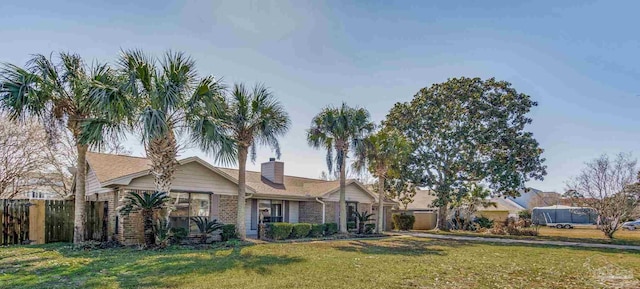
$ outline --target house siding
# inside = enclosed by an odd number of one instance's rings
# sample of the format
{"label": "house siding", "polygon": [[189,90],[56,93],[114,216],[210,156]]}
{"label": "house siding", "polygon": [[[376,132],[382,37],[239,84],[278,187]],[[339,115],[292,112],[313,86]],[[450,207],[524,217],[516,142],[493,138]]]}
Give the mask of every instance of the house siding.
{"label": "house siding", "polygon": [[[373,203],[375,199],[370,195],[359,187],[358,185],[354,184],[348,184],[345,189],[345,195],[346,201],[350,202],[367,203]],[[328,201],[335,202],[339,202],[340,193],[338,189],[336,192],[334,192],[327,197],[323,199]]]}
{"label": "house siding", "polygon": [[[206,167],[196,162],[193,162],[177,167],[172,184],[172,191],[192,191],[211,192],[216,194],[233,195],[237,195],[237,185],[227,179],[212,171]],[[128,187],[140,189],[152,189],[155,187],[154,182],[154,177],[151,175],[147,175],[132,180]]]}
{"label": "house siding", "polygon": [[89,169],[89,170],[86,177],[85,187],[85,191],[87,195],[94,193],[101,189],[101,186],[99,181],[95,173],[92,169]]}

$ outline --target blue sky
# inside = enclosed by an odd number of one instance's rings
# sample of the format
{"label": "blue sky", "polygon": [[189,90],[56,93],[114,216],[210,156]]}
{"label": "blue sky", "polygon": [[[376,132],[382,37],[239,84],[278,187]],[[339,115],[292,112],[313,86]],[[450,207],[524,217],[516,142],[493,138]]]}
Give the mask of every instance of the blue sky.
{"label": "blue sky", "polygon": [[[409,100],[419,89],[452,77],[494,77],[511,82],[518,91],[531,95],[540,104],[531,114],[534,122],[529,128],[545,150],[549,174],[543,182],[530,182],[530,186],[545,190],[563,191],[567,180],[578,172],[583,163],[604,153],[630,152],[640,157],[640,56],[640,41],[638,35],[640,1],[530,1],[536,3],[513,3],[525,1],[444,1],[441,5],[428,1],[158,1],[63,1],[1,1],[0,6],[0,61],[23,65],[32,53],[48,54],[54,51],[69,51],[78,53],[88,60],[113,61],[121,49],[139,48],[158,55],[169,49],[183,51],[195,58],[201,74],[224,77],[225,82],[266,83],[281,100],[291,115],[292,126],[288,135],[281,140],[286,174],[316,177],[325,169],[324,152],[311,149],[305,142],[305,129],[309,127],[311,118],[324,106],[343,102],[367,108],[376,122],[381,121],[394,103]],[[138,155],[144,154],[137,138],[133,136],[125,142]],[[258,162],[249,169],[258,169],[260,162],[273,155],[267,148],[258,151]],[[197,155],[211,161],[204,152],[187,148],[181,153],[182,157]]]}

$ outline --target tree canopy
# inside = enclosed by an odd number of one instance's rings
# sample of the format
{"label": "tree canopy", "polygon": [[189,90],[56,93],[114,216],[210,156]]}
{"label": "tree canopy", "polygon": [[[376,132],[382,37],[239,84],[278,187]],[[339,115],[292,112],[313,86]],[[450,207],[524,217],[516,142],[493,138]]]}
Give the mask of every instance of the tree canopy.
{"label": "tree canopy", "polygon": [[[420,186],[427,187],[435,192],[437,198],[434,205],[440,208],[440,216],[446,216],[447,205],[459,194],[465,194],[469,183],[483,184],[495,194],[506,196],[515,196],[519,194],[518,189],[524,187],[525,182],[531,179],[542,180],[546,172],[542,150],[532,134],[524,129],[533,121],[527,115],[537,104],[528,95],[517,92],[510,83],[492,78],[486,80],[462,77],[450,79],[445,82],[421,89],[410,102],[395,104],[384,123],[399,130],[413,144],[415,148],[406,169],[420,181]],[[446,220],[438,220],[438,228],[446,229]]]}

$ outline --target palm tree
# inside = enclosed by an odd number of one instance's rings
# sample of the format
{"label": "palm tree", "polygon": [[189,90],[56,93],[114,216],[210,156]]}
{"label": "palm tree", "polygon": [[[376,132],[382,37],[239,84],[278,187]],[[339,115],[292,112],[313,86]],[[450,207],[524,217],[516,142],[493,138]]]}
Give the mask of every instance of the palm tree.
{"label": "palm tree", "polygon": [[133,212],[140,212],[143,219],[144,237],[145,245],[148,249],[155,245],[154,218],[154,212],[164,208],[166,202],[169,198],[168,194],[164,192],[159,192],[157,191],[152,193],[144,192],[141,194],[135,192],[131,192],[125,197],[126,201],[125,205],[119,208],[118,209],[121,214],[126,216]]}
{"label": "palm tree", "polygon": [[[251,154],[251,161],[255,162],[257,145],[267,145],[274,149],[278,158],[281,156],[278,138],[288,131],[290,124],[289,116],[282,105],[264,85],[259,84],[254,86],[252,90],[248,90],[243,84],[235,84],[228,100],[228,106],[224,119],[224,127],[229,138],[234,140],[237,148],[228,150],[224,155],[236,154],[239,169],[238,176],[238,203],[236,225],[238,237],[243,240],[246,238],[245,222],[246,176],[246,164],[249,151]],[[200,140],[205,148],[209,142],[217,143],[220,135],[203,135]]]}
{"label": "palm tree", "polygon": [[[345,189],[346,185],[346,160],[348,157],[349,149],[356,151],[362,151],[363,141],[370,132],[374,129],[374,125],[370,120],[369,112],[365,109],[361,108],[352,108],[343,103],[340,107],[336,108],[330,106],[325,108],[317,115],[313,118],[311,127],[307,132],[307,138],[309,145],[315,148],[322,148],[327,150],[326,159],[329,173],[332,173],[335,162],[340,173],[340,233],[347,233],[347,218]],[[335,158],[332,154],[335,149]]]}
{"label": "palm tree", "polygon": [[24,68],[12,64],[4,63],[0,69],[0,107],[9,112],[10,119],[23,121],[30,117],[35,117],[45,128],[51,140],[55,141],[60,133],[66,133],[60,130],[68,130],[73,137],[77,151],[75,185],[74,243],[84,242],[85,214],[85,195],[86,153],[89,147],[86,141],[98,135],[84,136],[83,127],[90,118],[94,117],[97,113],[91,97],[106,99],[109,105],[117,106],[122,103],[122,96],[107,89],[117,80],[113,70],[106,65],[96,64],[88,67],[79,55],[66,53],[58,53],[59,63],[54,63],[53,57],[48,58],[42,55],[35,55],[29,60]]}
{"label": "palm tree", "polygon": [[220,135],[220,128],[217,124],[217,115],[223,111],[225,106],[223,94],[224,87],[211,76],[200,79],[197,74],[194,61],[182,53],[167,52],[162,59],[157,59],[147,56],[140,50],[123,51],[118,63],[121,70],[128,78],[127,89],[138,109],[133,113],[133,128],[141,134],[147,156],[151,161],[151,173],[154,177],[156,191],[169,193],[175,170],[177,166],[177,154],[179,149],[177,139],[177,133],[181,131],[188,131],[195,138],[203,134],[211,134],[219,136],[217,143],[207,143],[212,148],[227,148],[218,150],[223,153],[231,150],[234,142]]}
{"label": "palm tree", "polygon": [[356,152],[356,160],[353,166],[358,170],[368,169],[371,174],[378,179],[377,183],[378,199],[378,208],[376,232],[381,233],[384,221],[383,201],[385,197],[385,183],[388,178],[396,179],[402,177],[400,172],[402,167],[406,162],[411,152],[410,144],[401,134],[390,128],[385,127],[378,132],[367,137],[364,142],[364,146],[360,150]]}
{"label": "palm tree", "polygon": [[365,211],[361,213],[356,211],[353,214],[358,223],[358,233],[361,234],[365,233],[365,227],[366,223],[372,220],[372,218],[373,214],[368,212],[369,211]]}
{"label": "palm tree", "polygon": [[197,226],[200,233],[200,240],[202,244],[206,243],[207,237],[216,230],[220,230],[225,225],[214,219],[210,221],[207,217],[198,216],[196,217],[192,217],[191,219]]}

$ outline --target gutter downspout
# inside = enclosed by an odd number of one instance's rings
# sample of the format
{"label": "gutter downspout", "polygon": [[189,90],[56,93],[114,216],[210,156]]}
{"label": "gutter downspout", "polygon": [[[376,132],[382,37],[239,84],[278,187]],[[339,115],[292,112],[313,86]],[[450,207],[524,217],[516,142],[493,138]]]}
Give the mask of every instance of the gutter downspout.
{"label": "gutter downspout", "polygon": [[324,224],[325,222],[326,206],[325,202],[321,201],[320,198],[316,197],[315,199],[317,202],[322,204],[322,223]]}

